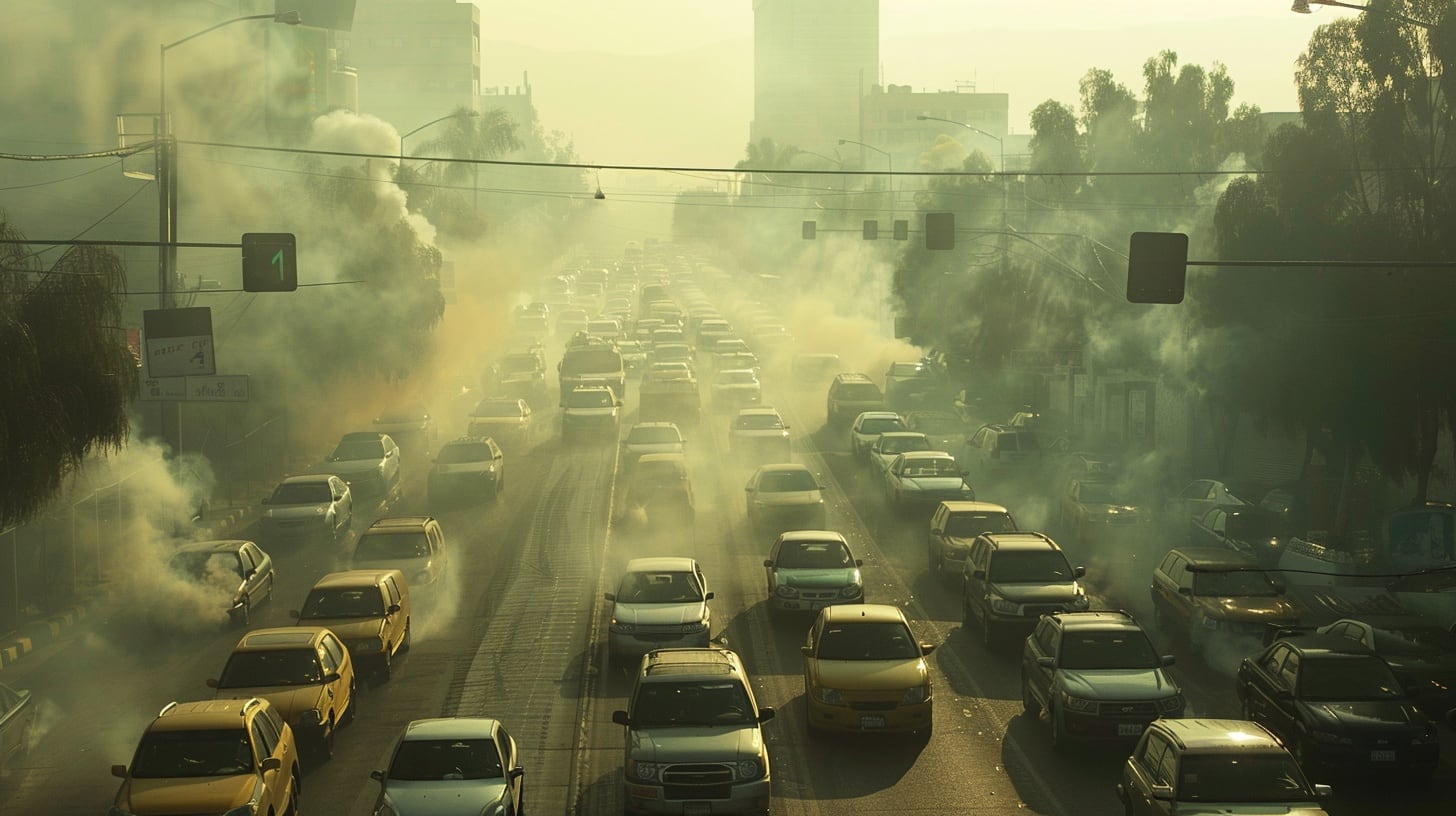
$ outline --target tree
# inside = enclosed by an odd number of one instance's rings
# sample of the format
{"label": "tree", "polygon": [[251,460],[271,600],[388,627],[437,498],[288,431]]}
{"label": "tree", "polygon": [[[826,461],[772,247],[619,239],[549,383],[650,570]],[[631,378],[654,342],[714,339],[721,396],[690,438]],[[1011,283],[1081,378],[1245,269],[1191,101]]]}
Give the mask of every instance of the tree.
{"label": "tree", "polygon": [[[32,518],[59,489],[65,477],[94,452],[121,449],[129,435],[126,407],[136,392],[138,363],[119,332],[125,280],[123,261],[109,251],[94,247],[73,246],[49,269],[42,269],[24,245],[0,242],[0,374],[11,397],[0,401],[0,446],[6,465],[0,469],[0,528]],[[24,239],[0,210],[0,237],[13,240]]]}
{"label": "tree", "polygon": [[785,169],[789,167],[794,157],[802,152],[800,148],[792,145],[780,145],[770,138],[764,137],[755,142],[748,142],[744,159],[735,164],[735,170],[749,171],[745,173],[745,181],[749,188],[748,193],[765,192],[764,186],[774,184],[772,174],[763,171]]}
{"label": "tree", "polygon": [[[424,195],[418,208],[442,228],[454,233],[469,236],[483,230],[483,222],[479,216],[479,176],[480,162],[498,158],[523,146],[517,133],[518,125],[503,108],[493,108],[477,113],[465,107],[456,108],[452,117],[441,123],[436,137],[422,144],[420,151],[464,161],[444,162],[438,169],[417,172],[437,183],[460,185],[469,180],[471,192],[469,211],[465,212],[463,196],[436,193]],[[407,174],[400,180],[403,185],[415,180]],[[411,196],[419,195],[421,187],[415,186],[410,189]]]}

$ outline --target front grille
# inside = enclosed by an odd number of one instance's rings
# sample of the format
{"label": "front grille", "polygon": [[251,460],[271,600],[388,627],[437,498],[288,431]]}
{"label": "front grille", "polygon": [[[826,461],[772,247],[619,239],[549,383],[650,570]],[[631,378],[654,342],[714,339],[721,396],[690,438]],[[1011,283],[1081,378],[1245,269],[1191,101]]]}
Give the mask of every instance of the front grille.
{"label": "front grille", "polygon": [[839,590],[835,589],[836,590],[818,591],[811,590],[807,591],[801,591],[800,597],[805,600],[830,600],[839,596]]}
{"label": "front grille", "polygon": [[1039,619],[1042,615],[1065,611],[1065,604],[1027,604],[1022,607],[1024,616]]}
{"label": "front grille", "polygon": [[730,765],[717,763],[672,764],[662,771],[663,784],[669,788],[674,787],[685,790],[700,790],[707,787],[722,786],[724,790],[724,796],[712,796],[700,793],[687,795],[677,798],[727,798],[727,788],[733,779],[733,770]]}
{"label": "front grille", "polygon": [[1137,702],[1105,702],[1098,704],[1098,716],[1122,718],[1133,718],[1156,717],[1158,713],[1156,701],[1139,701]]}
{"label": "front grille", "polygon": [[726,784],[717,785],[690,786],[666,784],[664,788],[664,798],[669,801],[694,800],[723,800],[731,798],[731,786]]}
{"label": "front grille", "polygon": [[858,711],[886,711],[895,709],[898,705],[892,701],[853,701],[849,703],[849,708]]}

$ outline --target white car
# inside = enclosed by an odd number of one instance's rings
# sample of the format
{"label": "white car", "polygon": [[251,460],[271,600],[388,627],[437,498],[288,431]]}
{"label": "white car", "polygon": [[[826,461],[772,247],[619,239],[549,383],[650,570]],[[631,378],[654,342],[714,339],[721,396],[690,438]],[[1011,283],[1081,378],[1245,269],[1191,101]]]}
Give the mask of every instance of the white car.
{"label": "white car", "polygon": [[787,462],[791,460],[791,441],[788,427],[775,407],[764,407],[741,409],[731,423],[728,434],[729,451],[735,458],[771,462]]}
{"label": "white car", "polygon": [[624,658],[637,658],[653,649],[675,647],[705,647],[709,645],[711,623],[708,602],[714,596],[707,588],[701,568],[696,559],[685,557],[650,557],[629,560],[616,593],[605,593],[605,598],[613,604],[608,633],[608,659],[614,661]]}
{"label": "white car", "polygon": [[911,431],[892,431],[880,435],[870,447],[869,460],[876,474],[884,474],[897,456],[901,453],[934,450],[925,434]]}
{"label": "white car", "polygon": [[733,369],[716,372],[711,386],[712,404],[715,410],[723,412],[759,405],[762,395],[761,383],[755,371],[751,369]]}
{"label": "white car", "polygon": [[389,814],[396,816],[477,816],[481,814],[522,814],[524,774],[517,744],[497,719],[460,717],[410,721],[395,747],[387,770],[374,770],[370,776],[381,785],[373,812],[378,816]]}
{"label": "white car", "polygon": [[353,499],[350,487],[338,476],[326,473],[286,477],[262,503],[265,507],[260,518],[259,527],[264,536],[271,540],[288,539],[321,539],[336,542],[345,536],[351,528],[353,519]]}
{"label": "white car", "polygon": [[896,412],[880,411],[867,411],[857,415],[851,426],[849,438],[851,452],[856,458],[868,457],[870,447],[881,433],[907,430],[901,417]]}
{"label": "white car", "polygon": [[400,468],[401,456],[399,447],[389,435],[376,432],[346,433],[334,450],[316,470],[321,473],[336,475],[348,483],[355,499],[380,498],[387,502],[398,498],[401,487]]}
{"label": "white car", "polygon": [[792,529],[824,529],[826,522],[826,512],[823,494],[824,488],[806,465],[795,463],[766,464],[756,470],[745,487],[747,520],[754,529],[771,529],[775,534]]}

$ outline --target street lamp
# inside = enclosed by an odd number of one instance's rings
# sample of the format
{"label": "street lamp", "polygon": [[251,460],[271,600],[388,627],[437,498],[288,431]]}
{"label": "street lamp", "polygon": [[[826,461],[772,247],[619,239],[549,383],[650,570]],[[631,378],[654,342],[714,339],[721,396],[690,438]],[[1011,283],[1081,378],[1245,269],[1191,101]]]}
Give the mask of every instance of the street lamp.
{"label": "street lamp", "polygon": [[885,156],[887,160],[887,168],[890,175],[889,184],[893,198],[893,163],[891,154],[883,149],[858,141],[841,138],[837,141],[840,146],[847,144],[853,144],[879,153]]}
{"label": "street lamp", "polygon": [[945,118],[922,115],[917,115],[917,121],[935,121],[957,125],[994,140],[998,143],[999,159],[999,174],[1002,188],[1001,217],[1003,252],[1003,264],[1009,264],[1005,243],[1007,239],[1007,187],[1005,169],[1004,138],[967,123]]}
{"label": "street lamp", "polygon": [[1310,6],[1327,6],[1343,8],[1364,12],[1373,12],[1390,16],[1408,24],[1428,29],[1433,29],[1437,26],[1433,23],[1412,18],[1394,10],[1342,2],[1335,0],[1294,0],[1290,11],[1303,14],[1310,14],[1313,10]]}
{"label": "street lamp", "polygon": [[466,110],[455,112],[432,120],[401,135],[399,141],[399,156],[402,162],[405,157],[404,147],[405,139],[433,125],[450,119],[463,118],[472,118],[480,116],[480,112],[473,110]]}
{"label": "street lamp", "polygon": [[267,20],[292,26],[301,24],[302,18],[297,10],[273,13],[242,16],[220,22],[171,43],[161,44],[159,51],[159,120],[156,127],[155,149],[159,198],[159,308],[170,308],[175,270],[177,219],[176,201],[177,181],[175,169],[172,165],[175,160],[175,147],[171,139],[171,125],[167,109],[166,59],[170,50],[220,28],[241,22],[257,20]]}

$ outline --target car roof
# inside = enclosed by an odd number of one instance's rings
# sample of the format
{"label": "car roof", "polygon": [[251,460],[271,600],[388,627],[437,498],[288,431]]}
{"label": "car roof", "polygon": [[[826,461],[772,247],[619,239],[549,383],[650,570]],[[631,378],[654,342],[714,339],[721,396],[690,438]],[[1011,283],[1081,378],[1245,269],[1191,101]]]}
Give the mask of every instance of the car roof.
{"label": "car roof", "polygon": [[280,481],[280,484],[321,483],[327,483],[333,476],[330,474],[305,474],[303,475],[296,475],[287,477]]}
{"label": "car roof", "polygon": [[380,531],[404,531],[422,528],[435,519],[430,515],[412,515],[410,516],[399,516],[379,518],[370,525],[365,532]]}
{"label": "car roof", "polygon": [[1220,753],[1238,753],[1256,751],[1286,753],[1285,748],[1274,735],[1258,723],[1242,720],[1206,718],[1157,719],[1151,725],[1167,732],[1182,749],[1193,752]]}
{"label": "car roof", "polygon": [[891,431],[880,434],[880,439],[911,438],[927,438],[923,432],[913,431]]}
{"label": "car roof", "polygon": [[501,725],[495,718],[471,717],[446,717],[414,720],[408,723],[400,741],[447,740],[480,738],[493,736]]}
{"label": "car roof", "polygon": [[1142,627],[1129,613],[1122,611],[1101,610],[1097,611],[1071,612],[1054,613],[1050,616],[1059,621],[1065,630],[1133,630],[1142,631]]}
{"label": "car roof", "polygon": [[442,447],[462,446],[480,444],[493,441],[492,437],[484,435],[466,435],[451,440],[445,443]]}
{"label": "car roof", "polygon": [[846,537],[840,533],[827,530],[795,530],[782,532],[778,538],[784,542],[797,541],[825,541],[832,540],[847,543]]}
{"label": "car roof", "polygon": [[325,627],[309,626],[289,626],[254,630],[245,633],[234,648],[234,652],[269,651],[288,649],[308,649],[321,635],[329,630]]}
{"label": "car roof", "polygon": [[866,411],[857,415],[856,422],[867,419],[901,419],[900,415],[896,412],[890,411]]}
{"label": "car roof", "polygon": [[1304,656],[1326,655],[1338,657],[1363,657],[1367,656],[1378,657],[1371,649],[1349,638],[1337,635],[1315,633],[1313,634],[1301,634],[1279,638],[1276,642],[1288,643]]}
{"label": "car roof", "polygon": [[632,431],[639,428],[672,428],[675,430],[680,430],[675,422],[667,421],[644,421],[635,423],[632,427]]}
{"label": "car roof", "polygon": [[638,459],[638,464],[643,465],[658,462],[671,462],[680,463],[686,466],[686,459],[685,454],[681,453],[667,452],[651,453],[645,454]]}
{"label": "car roof", "polygon": [[1048,536],[1035,532],[1002,532],[1000,533],[983,533],[982,537],[987,538],[1001,550],[1027,550],[1050,549],[1060,550],[1059,546]]}
{"label": "car roof", "polygon": [[856,372],[847,372],[836,375],[836,380],[842,382],[869,382],[873,385],[873,382],[867,374]]}
{"label": "car roof", "polygon": [[362,431],[346,433],[341,437],[341,441],[357,441],[364,440],[373,441],[385,439],[389,435],[381,432],[369,431],[367,432]]}
{"label": "car roof", "polygon": [[1173,549],[1186,558],[1191,565],[1202,567],[1216,567],[1220,566],[1241,567],[1257,566],[1257,561],[1251,557],[1231,549],[1216,547],[1189,547]]}
{"label": "car roof", "polygon": [[800,463],[776,463],[761,465],[757,470],[762,473],[798,471],[811,472],[807,465]]}
{"label": "car roof", "polygon": [[954,459],[953,455],[945,451],[926,450],[924,451],[908,451],[898,454],[907,461],[939,459]]}
{"label": "car roof", "polygon": [[227,539],[225,540],[212,540],[186,543],[179,546],[173,554],[201,552],[231,553],[235,552],[250,541],[239,539]]}
{"label": "car roof", "polygon": [[688,572],[693,571],[696,563],[692,557],[673,556],[659,556],[655,557],[645,557],[629,559],[623,573],[646,572]]}
{"label": "car roof", "polygon": [[1008,509],[1004,506],[994,503],[979,501],[953,500],[940,502],[951,513],[973,513],[978,512],[989,513],[994,512],[1009,513]]}
{"label": "car roof", "polygon": [[385,577],[392,574],[402,578],[401,570],[361,570],[340,571],[329,573],[320,578],[313,586],[314,589],[329,588],[353,588],[376,585]]}
{"label": "car roof", "polygon": [[182,702],[173,702],[164,707],[146,730],[155,731],[244,729],[247,721],[245,716],[256,708],[268,705],[267,701],[258,697],[244,699],[224,699]]}
{"label": "car roof", "polygon": [[1449,628],[1420,615],[1410,614],[1386,613],[1388,614],[1369,614],[1351,615],[1332,622],[1330,626],[1340,623],[1350,622],[1363,624],[1377,630],[1436,629],[1449,632]]}
{"label": "car roof", "polygon": [[740,409],[736,415],[740,417],[749,416],[781,416],[775,407],[769,406],[762,407]]}
{"label": "car roof", "polygon": [[646,670],[644,679],[650,679],[654,677],[699,674],[718,676],[740,674],[742,666],[739,657],[730,650],[713,647],[677,648],[653,650],[646,655]]}
{"label": "car roof", "polygon": [[907,619],[900,607],[888,604],[869,604],[836,604],[825,607],[820,614],[826,623],[861,622],[878,623],[902,621],[908,623]]}

